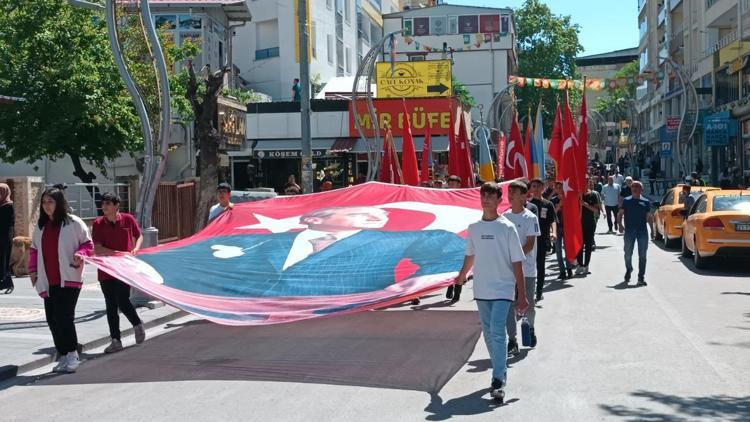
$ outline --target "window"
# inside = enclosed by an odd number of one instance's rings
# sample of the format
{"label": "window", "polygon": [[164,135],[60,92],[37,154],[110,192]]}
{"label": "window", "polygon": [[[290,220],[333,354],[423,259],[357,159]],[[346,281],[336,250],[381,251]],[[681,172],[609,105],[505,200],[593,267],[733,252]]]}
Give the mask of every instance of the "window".
{"label": "window", "polygon": [[639,70],[642,74],[645,69],[647,69],[649,64],[648,61],[649,57],[648,50],[646,47],[640,55],[640,59],[639,62],[640,68]]}
{"label": "window", "polygon": [[693,207],[692,210],[691,214],[700,213],[705,213],[707,204],[706,196],[702,195],[697,201]]}
{"label": "window", "polygon": [[458,16],[448,16],[448,34],[458,34]]}
{"label": "window", "polygon": [[715,196],[713,200],[712,211],[737,211],[743,213],[750,212],[750,196],[744,195],[724,195],[722,196]]}
{"label": "window", "polygon": [[352,71],[351,68],[351,50],[348,46],[345,49],[345,68],[347,75],[350,75]]}
{"label": "window", "polygon": [[315,21],[311,21],[310,32],[310,41],[311,45],[312,55],[313,58],[317,58],[317,52],[316,23]]}
{"label": "window", "polygon": [[445,35],[447,30],[447,17],[441,16],[443,17],[432,17],[430,20],[430,34],[435,35]]}
{"label": "window", "polygon": [[333,35],[329,34],[327,36],[327,59],[330,64],[334,64],[334,46]]}
{"label": "window", "polygon": [[261,60],[275,57],[279,57],[279,47],[275,47],[271,48],[255,50],[255,60]]}
{"label": "window", "polygon": [[257,22],[255,27],[256,33],[256,41],[255,60],[261,60],[275,57],[279,57],[278,30],[278,23],[277,19],[267,20],[268,21]]}
{"label": "window", "polygon": [[351,0],[343,0],[344,2],[344,13],[345,21],[350,24],[351,22]]}
{"label": "window", "polygon": [[413,23],[412,19],[404,19],[403,22],[404,36],[412,36],[413,34]]}
{"label": "window", "polygon": [[337,76],[344,76],[344,48],[342,40],[336,40],[336,58],[337,72]]}
{"label": "window", "polygon": [[421,61],[425,61],[426,59],[426,54],[410,54],[408,58],[410,62]]}

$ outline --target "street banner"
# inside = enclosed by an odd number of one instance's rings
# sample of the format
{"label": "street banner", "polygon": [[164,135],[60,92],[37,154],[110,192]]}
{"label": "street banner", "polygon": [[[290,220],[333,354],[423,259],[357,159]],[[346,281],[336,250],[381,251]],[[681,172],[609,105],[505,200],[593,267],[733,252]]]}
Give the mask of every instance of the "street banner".
{"label": "street banner", "polygon": [[523,152],[524,157],[526,165],[525,165],[523,177],[529,179],[533,178],[533,157],[532,144],[533,140],[532,135],[534,130],[531,116],[530,111],[527,115],[527,125],[524,139]]}
{"label": "street banner", "polygon": [[424,97],[452,97],[452,65],[451,60],[430,60],[428,61],[400,62],[391,63],[385,62],[376,62],[376,72],[377,98],[401,98]]}
{"label": "street banner", "polygon": [[502,130],[498,136],[496,153],[497,161],[497,177],[500,179],[504,179],[505,175],[505,167],[506,145],[506,137]]}
{"label": "street banner", "polygon": [[415,147],[411,130],[410,119],[406,110],[406,104],[405,100],[402,100],[402,104],[405,117],[403,134],[402,139],[402,159],[403,183],[408,185],[415,186],[419,186],[419,167],[417,161]]}
{"label": "street banner", "polygon": [[[237,204],[198,233],[186,239],[142,250],[135,257],[128,254],[85,258],[88,262],[149,295],[205,319],[225,325],[265,325],[366,311],[404,302],[450,285],[462,264],[465,253],[465,239],[467,226],[482,216],[478,189],[441,190],[371,182],[347,188],[312,194],[279,197],[263,201]],[[508,207],[505,201],[498,210],[502,212]],[[503,185],[503,197],[507,197],[507,186]]]}
{"label": "street banner", "polygon": [[478,144],[479,154],[479,167],[478,171],[480,179],[483,181],[495,181],[495,169],[492,160],[489,142],[490,130],[484,126],[480,126],[476,132],[476,136]]}
{"label": "street banner", "polygon": [[544,137],[542,114],[542,105],[540,101],[537,110],[535,120],[535,124],[532,147],[532,153],[533,163],[532,168],[533,178],[538,178],[542,180],[546,179],[545,164]]}
{"label": "street banner", "polygon": [[573,262],[583,247],[583,240],[581,218],[581,212],[579,172],[580,168],[577,162],[577,144],[575,123],[570,110],[567,92],[566,91],[564,106],[564,119],[562,123],[562,135],[563,141],[561,149],[561,159],[558,165],[558,176],[563,185],[562,214],[563,218],[565,255],[569,262]]}
{"label": "street banner", "polygon": [[516,111],[512,120],[510,134],[506,148],[504,176],[505,180],[509,180],[521,177],[528,173],[526,166],[526,161],[523,152],[523,141],[518,121],[518,114]]}
{"label": "street banner", "polygon": [[433,162],[431,142],[431,136],[429,130],[428,130],[424,138],[420,164],[420,182],[430,182],[430,169],[433,168],[434,162]]}

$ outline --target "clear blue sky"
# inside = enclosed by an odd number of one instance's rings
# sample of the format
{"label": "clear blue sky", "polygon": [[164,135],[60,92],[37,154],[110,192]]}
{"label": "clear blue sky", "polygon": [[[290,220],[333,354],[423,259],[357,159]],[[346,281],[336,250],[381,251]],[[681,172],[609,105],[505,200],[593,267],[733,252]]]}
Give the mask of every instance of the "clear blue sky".
{"label": "clear blue sky", "polygon": [[[595,1],[575,0],[543,0],[550,8],[553,14],[560,15],[570,15],[573,22],[580,25],[579,41],[584,48],[584,52],[579,55],[587,55],[596,54],[638,46],[637,0],[599,0]],[[445,3],[459,5],[517,8],[523,4],[524,0],[446,0]]]}

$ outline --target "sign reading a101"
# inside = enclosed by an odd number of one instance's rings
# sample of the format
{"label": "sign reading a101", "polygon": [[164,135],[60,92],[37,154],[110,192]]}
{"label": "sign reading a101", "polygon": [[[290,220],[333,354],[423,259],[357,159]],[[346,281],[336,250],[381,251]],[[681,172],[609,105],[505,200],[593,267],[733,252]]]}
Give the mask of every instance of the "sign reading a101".
{"label": "sign reading a101", "polygon": [[400,98],[423,97],[450,97],[452,93],[452,87],[451,78],[452,72],[450,60],[436,60],[432,61],[397,62],[392,65],[388,62],[376,62],[377,90],[377,98]]}

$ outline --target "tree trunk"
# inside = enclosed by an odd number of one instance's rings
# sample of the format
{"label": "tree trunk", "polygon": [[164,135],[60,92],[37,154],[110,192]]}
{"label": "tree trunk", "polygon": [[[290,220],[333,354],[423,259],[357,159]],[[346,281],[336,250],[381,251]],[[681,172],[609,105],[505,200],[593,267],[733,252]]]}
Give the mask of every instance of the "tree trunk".
{"label": "tree trunk", "polygon": [[191,62],[188,67],[190,79],[188,83],[187,97],[191,102],[195,116],[195,122],[196,126],[195,133],[200,151],[199,155],[200,167],[200,181],[199,185],[195,225],[196,232],[202,229],[206,224],[210,207],[216,202],[216,188],[218,184],[218,150],[220,138],[217,126],[217,101],[223,85],[224,75],[229,69],[225,68],[210,74],[204,82],[206,90],[199,101],[198,86]]}

